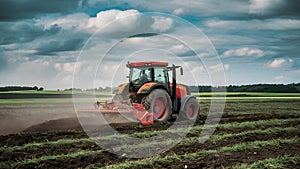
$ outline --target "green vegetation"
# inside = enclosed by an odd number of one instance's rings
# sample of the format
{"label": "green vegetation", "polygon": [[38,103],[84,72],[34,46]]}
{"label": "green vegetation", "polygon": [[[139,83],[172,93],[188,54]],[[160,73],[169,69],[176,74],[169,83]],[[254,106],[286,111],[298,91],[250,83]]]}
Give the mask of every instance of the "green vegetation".
{"label": "green vegetation", "polygon": [[122,163],[104,167],[102,168],[129,168],[147,166],[153,166],[154,163],[164,163],[166,164],[171,163],[174,161],[182,161],[186,160],[195,159],[198,157],[210,154],[225,152],[230,152],[243,151],[247,149],[262,148],[270,146],[277,146],[283,144],[293,144],[298,143],[299,139],[298,137],[294,137],[296,138],[288,139],[280,139],[264,141],[257,141],[251,142],[241,143],[228,147],[227,146],[212,150],[204,150],[192,153],[188,153],[183,155],[176,155],[178,154],[169,155],[162,157],[158,155],[156,156],[140,160],[134,161],[127,161]]}
{"label": "green vegetation", "polygon": [[207,97],[216,96],[214,97],[220,96],[225,97],[223,96],[230,97],[300,97],[300,93],[278,93],[260,92],[206,92],[196,93],[197,92],[191,94],[198,97]]}
{"label": "green vegetation", "polygon": [[[266,126],[271,126],[275,124],[281,125],[284,124],[288,124],[292,122],[300,121],[300,118],[292,119],[277,119],[263,120],[248,122],[222,124],[217,127],[223,129],[246,128],[244,129]],[[5,146],[0,148],[0,152],[4,152],[13,151],[23,150],[29,148],[35,148],[54,145],[81,143],[94,142],[91,138],[82,138],[78,139],[63,139],[55,141],[40,142],[34,143],[30,143],[20,146],[7,147]],[[291,130],[290,131],[298,130],[300,126],[295,126],[297,127],[279,128],[276,127],[263,130],[255,130],[245,131],[241,133],[232,133],[221,135],[213,135],[212,138],[214,140],[220,140],[228,138],[233,137],[256,133],[256,134],[263,133],[272,133]],[[150,137],[161,133],[166,131],[160,130],[154,131],[147,131],[134,133],[125,135],[125,136],[136,137]],[[125,137],[121,135],[112,135],[110,136],[92,138],[96,140],[107,140],[120,139]],[[189,134],[195,134],[201,132],[203,126],[195,126],[190,129]],[[190,142],[197,142],[199,137],[191,137],[193,138],[188,138],[179,144],[186,144]],[[183,132],[189,129],[183,128],[173,130],[169,130],[168,132],[175,133]],[[123,148],[129,147],[126,144]],[[171,143],[167,141],[165,143]]]}
{"label": "green vegetation", "polygon": [[72,98],[41,98],[43,99],[39,98],[29,98],[25,99],[0,99],[0,104],[34,104],[39,103],[39,104],[56,103],[72,103]]}
{"label": "green vegetation", "polygon": [[[214,142],[232,138],[240,137],[252,134],[274,134],[282,132],[288,132],[299,131],[300,127],[300,125],[296,126],[298,127],[277,128],[279,127],[269,128],[265,130],[258,129],[258,130],[245,131],[240,133],[232,133],[220,135],[214,135],[208,140]],[[180,144],[179,141],[179,140],[170,139],[164,140],[157,140],[157,142],[152,142],[133,145],[124,145],[117,147],[113,148],[114,151],[119,151],[124,149],[127,150],[133,149],[150,147],[154,146],[158,147],[159,146],[166,146],[179,143],[179,145],[185,145],[185,146],[193,144],[198,142],[199,141],[199,137],[189,137],[181,140]]]}
{"label": "green vegetation", "polygon": [[[294,83],[290,84],[260,84],[242,85],[238,86],[236,85],[232,85],[226,86],[226,90],[229,92],[270,92],[287,93],[291,93],[300,92],[300,83]],[[217,91],[221,89],[219,87],[205,86],[190,86],[190,90],[193,92],[206,92]]]}
{"label": "green vegetation", "polygon": [[294,127],[289,127],[285,128],[275,127],[264,129],[259,129],[255,130],[245,131],[238,133],[231,133],[220,135],[213,135],[211,138],[212,141],[224,140],[225,139],[234,138],[243,136],[253,134],[270,134],[284,132],[288,132],[299,131],[300,129],[300,125],[298,125]]}
{"label": "green vegetation", "polygon": [[103,152],[103,150],[99,150],[93,151],[88,150],[84,151],[84,150],[82,151],[74,152],[66,154],[54,155],[42,156],[37,158],[27,159],[26,159],[22,161],[18,161],[16,162],[12,161],[0,162],[0,166],[10,166],[10,167],[18,165],[26,164],[37,163],[42,161],[53,160],[62,160],[70,158],[73,158],[92,155],[98,154],[102,152]]}
{"label": "green vegetation", "polygon": [[48,90],[43,91],[29,90],[22,90],[18,91],[1,91],[0,94],[16,94],[14,93],[21,94],[72,94],[72,91],[64,91]]}
{"label": "green vegetation", "polygon": [[221,129],[226,130],[230,129],[234,129],[239,128],[239,129],[246,128],[251,128],[267,126],[275,125],[279,125],[288,124],[292,122],[299,122],[300,120],[300,118],[291,118],[289,119],[275,119],[263,120],[253,121],[239,122],[235,122],[224,124],[219,125],[218,128]]}
{"label": "green vegetation", "polygon": [[251,164],[243,164],[239,166],[234,167],[234,169],[259,169],[263,168],[274,169],[281,169],[288,168],[286,165],[289,163],[295,164],[299,166],[300,164],[300,156],[298,155],[294,156],[290,155],[282,155],[284,156],[279,156],[275,158],[270,158],[263,160],[258,161]]}
{"label": "green vegetation", "polygon": [[[73,94],[73,92],[70,90],[64,90],[60,91],[54,90],[46,90],[42,91],[30,90],[21,90],[19,91],[0,91],[0,94],[57,94],[55,95],[64,94],[71,94],[69,95]],[[74,93],[93,94],[95,93],[97,95],[111,95],[113,94],[109,91],[102,91],[104,92],[97,91],[93,92],[95,91],[75,91]]]}
{"label": "green vegetation", "polygon": [[[28,98],[24,99],[0,99],[0,104],[37,104],[58,103],[73,103],[73,99],[71,98]],[[91,100],[93,99],[89,98],[79,98],[75,100],[81,100],[82,102],[91,103],[91,107],[92,105]],[[97,101],[103,101],[103,102],[107,100],[111,100],[111,98],[106,97],[104,98],[97,99]]]}
{"label": "green vegetation", "polygon": [[30,90],[39,91],[43,91],[44,89],[43,87],[39,87],[35,86],[34,87],[24,86],[6,86],[4,87],[0,87],[0,91],[17,91]]}
{"label": "green vegetation", "polygon": [[[192,93],[192,95],[197,96],[197,99],[202,103],[208,103],[214,101],[220,101],[229,103],[234,102],[232,103],[241,102],[239,103],[248,102],[254,102],[277,101],[296,100],[300,100],[300,93],[267,93],[263,92],[261,93],[253,92],[255,93],[247,92],[229,92],[225,93],[218,92],[214,93]],[[72,91],[41,91],[29,90],[27,91],[16,91],[0,92],[0,96],[2,94],[35,94],[40,95],[45,94],[50,95],[48,94],[59,95],[70,95],[70,98],[59,98],[59,96],[56,98],[24,98],[0,99],[0,104],[16,104],[25,103],[29,104],[34,103],[72,103]],[[102,92],[96,91],[96,96],[98,101],[106,101],[106,100],[110,101],[112,98],[111,92]],[[87,94],[94,94],[93,91],[79,91],[76,93]],[[222,96],[227,96],[226,99]],[[221,96],[223,97],[217,97]]]}
{"label": "green vegetation", "polygon": [[[164,157],[159,156],[159,155],[152,157],[140,160],[134,161],[127,161],[123,163],[118,164],[106,167],[104,168],[127,168],[141,166],[150,166],[158,162],[170,163],[175,160],[179,160],[180,161],[192,159],[208,154],[214,153],[229,152],[234,152],[244,150],[246,149],[261,148],[269,146],[274,146],[284,144],[291,144],[298,143],[299,139],[300,138],[296,137],[291,139],[280,139],[264,141],[257,141],[244,143],[240,143],[229,147],[222,147],[218,149],[212,150],[204,150],[193,153],[189,153],[182,155],[172,154],[174,155],[168,155]],[[0,166],[8,166],[12,167],[16,165],[36,163],[43,161],[52,160],[61,160],[78,157],[85,156],[95,155],[103,152],[103,150],[89,151],[91,150],[82,151],[74,152],[66,154],[54,155],[48,155],[30,159],[25,159],[22,161],[10,161],[0,162]]]}
{"label": "green vegetation", "polygon": [[[228,93],[214,93],[220,95],[226,94],[229,98],[226,105],[225,111],[228,116],[224,116],[224,122],[230,123],[219,124],[217,128],[217,133],[209,138],[206,143],[210,145],[217,145],[212,149],[195,150],[194,148],[198,146],[200,132],[203,131],[203,125],[198,125],[188,128],[181,128],[165,130],[158,129],[151,131],[138,130],[143,132],[134,131],[134,129],[141,129],[142,127],[134,127],[127,130],[125,136],[141,138],[148,138],[156,135],[160,141],[156,141],[140,144],[124,144],[113,147],[113,151],[130,150],[134,150],[155,147],[165,147],[172,144],[176,144],[181,149],[176,154],[175,150],[165,154],[138,160],[129,160],[122,163],[114,161],[106,168],[116,168],[153,167],[160,163],[171,164],[176,161],[184,163],[190,160],[196,160],[208,154],[214,154],[222,156],[221,152],[240,152],[255,148],[258,153],[260,148],[281,146],[285,146],[280,144],[289,144],[289,148],[299,143],[298,132],[300,128],[299,124],[300,120],[299,93],[253,93],[249,92],[237,93],[226,92]],[[42,164],[48,161],[68,162],[75,158],[92,158],[96,155],[105,155],[104,150],[97,150],[85,147],[94,146],[93,141],[91,138],[79,138],[77,139],[62,139],[55,141],[33,142],[17,146],[6,146],[0,147],[0,153],[7,154],[13,157],[15,154],[18,158],[12,158],[0,162],[0,167],[16,167],[28,164],[33,166]],[[281,154],[282,156],[259,161],[249,164],[244,164],[234,167],[238,168],[285,168],[295,163],[299,164],[299,156],[290,156]],[[27,99],[0,99],[0,103],[68,103],[72,102],[71,98],[51,98],[36,99],[31,98]],[[211,97],[211,93],[200,93],[201,108],[201,112],[208,112],[210,105]],[[180,134],[189,130],[189,135],[180,141],[173,139],[160,139],[159,134],[166,132],[171,135]],[[107,141],[113,145],[124,139],[124,135],[113,135],[109,136],[93,138],[100,141]],[[43,94],[43,92],[50,94],[57,94],[62,93],[71,95],[71,91],[17,91],[8,93],[39,94]],[[249,138],[255,135],[260,135],[256,138],[263,138],[264,135],[268,135],[273,138],[267,141],[243,142],[243,138]],[[110,92],[106,95],[102,92],[96,94],[104,96],[101,101],[110,100]],[[66,145],[76,148],[70,150],[63,147],[61,151],[51,151]],[[230,144],[224,147],[220,147],[219,143],[225,141]],[[232,118],[235,120],[239,119],[243,120],[252,120],[243,122],[231,122]],[[241,140],[241,144],[232,145],[232,140],[236,141]],[[272,119],[264,120],[259,120],[259,117],[269,117]],[[90,102],[90,99],[82,98],[83,101]],[[289,138],[285,138],[287,135],[283,133],[290,133]],[[186,151],[182,151],[181,147],[186,147]],[[45,151],[46,155],[38,152]],[[206,126],[207,129],[215,126]],[[271,101],[276,99],[276,103]],[[295,134],[296,136],[290,140]],[[20,156],[20,153],[25,156]],[[119,127],[123,130],[125,128]],[[218,99],[212,98],[218,101]]]}

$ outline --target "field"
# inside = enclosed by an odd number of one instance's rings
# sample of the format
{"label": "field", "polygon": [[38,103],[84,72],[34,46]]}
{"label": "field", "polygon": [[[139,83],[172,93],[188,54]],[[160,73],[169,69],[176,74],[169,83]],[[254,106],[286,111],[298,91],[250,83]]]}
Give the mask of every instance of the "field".
{"label": "field", "polygon": [[[7,110],[16,116],[11,116],[12,120],[17,118],[31,120],[36,117],[36,122],[15,128],[12,133],[28,128],[23,132],[0,136],[0,168],[128,168],[297,168],[300,164],[300,94],[272,93],[214,93],[213,98],[209,92],[197,95],[201,104],[201,116],[194,126],[189,128],[189,132],[185,138],[179,142],[173,139],[182,132],[183,128],[167,130],[171,138],[149,143],[120,145],[113,147],[114,151],[119,152],[123,150],[144,151],[154,147],[158,150],[175,142],[177,145],[171,149],[161,154],[143,159],[134,159],[116,155],[103,149],[93,142],[81,129],[71,108],[70,98],[39,98],[0,99],[1,113],[2,118],[8,116]],[[218,100],[218,95],[227,95],[227,101],[224,113],[215,133],[204,143],[199,143],[199,137],[208,113],[211,99]],[[155,124],[151,126],[141,126],[135,123],[111,124],[116,130],[128,136],[140,138],[148,138],[156,136],[171,126],[174,121],[163,124]],[[118,136],[100,136],[95,139],[115,145],[123,138]],[[8,122],[3,128],[13,124]],[[42,124],[37,124],[39,119]],[[1,133],[8,134],[9,131]]]}

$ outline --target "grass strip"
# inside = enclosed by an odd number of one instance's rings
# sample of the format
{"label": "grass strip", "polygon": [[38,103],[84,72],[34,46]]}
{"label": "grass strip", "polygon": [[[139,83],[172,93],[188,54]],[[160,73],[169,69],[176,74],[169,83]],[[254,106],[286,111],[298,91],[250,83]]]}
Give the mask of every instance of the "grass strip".
{"label": "grass strip", "polygon": [[[50,145],[72,144],[75,143],[84,143],[93,142],[93,140],[107,140],[124,138],[124,136],[137,137],[149,137],[154,136],[166,131],[162,130],[158,130],[156,131],[147,131],[129,134],[121,135],[114,135],[102,137],[91,138],[69,139],[61,139],[56,141],[42,142],[37,142],[25,144],[21,146],[17,146],[9,147],[8,146],[0,147],[0,152],[9,152],[14,151],[23,150],[27,148],[37,148]],[[277,119],[263,120],[247,122],[241,122],[239,123],[237,122],[225,124],[221,124],[217,127],[220,129],[224,129],[224,130],[228,129],[245,128],[254,128],[260,126],[260,127],[265,126],[269,126],[277,124],[278,125],[288,124],[292,122],[300,121],[300,118],[292,118],[288,119]],[[190,133],[194,134],[201,131],[203,127],[204,126],[193,126],[195,127],[191,127]],[[180,128],[175,130],[169,130],[169,132],[177,133],[180,132]],[[187,130],[186,128],[182,130]]]}
{"label": "grass strip", "polygon": [[234,129],[241,128],[239,129],[246,128],[253,128],[266,126],[273,125],[279,125],[288,124],[294,122],[300,122],[300,118],[289,118],[287,119],[277,119],[261,120],[253,121],[239,122],[235,122],[223,124],[220,124],[218,127],[218,129],[225,129],[223,130],[230,129]]}
{"label": "grass strip", "polygon": [[[300,125],[293,127],[282,128],[276,127],[270,128],[262,130],[260,129],[248,131],[246,131],[239,133],[232,133],[220,135],[213,135],[210,139],[210,141],[215,142],[226,139],[240,137],[252,134],[274,134],[282,132],[288,132],[299,131]],[[114,151],[127,150],[132,150],[140,148],[144,148],[146,147],[148,148],[154,146],[167,146],[172,144],[176,144],[178,143],[183,146],[184,145],[190,145],[198,142],[199,141],[199,137],[189,137],[187,138],[183,138],[180,143],[179,142],[178,140],[170,139],[165,140],[161,141],[162,140],[157,140],[156,142],[152,142],[139,144],[133,145],[127,145],[127,144],[113,148]]]}
{"label": "grass strip", "polygon": [[300,156],[298,155],[294,156],[288,155],[282,155],[284,156],[279,156],[274,158],[270,158],[263,160],[258,161],[251,164],[241,164],[243,165],[233,167],[233,169],[259,169],[263,168],[274,169],[283,169],[288,168],[287,164],[290,163],[295,164],[299,166],[300,160]]}
{"label": "grass strip", "polygon": [[280,139],[264,141],[258,141],[243,143],[236,144],[230,147],[225,146],[218,149],[210,150],[204,150],[192,153],[188,153],[183,155],[179,155],[175,154],[169,155],[162,157],[158,155],[153,157],[147,158],[141,160],[133,161],[126,161],[122,163],[112,165],[104,167],[102,168],[126,168],[141,167],[145,166],[154,167],[154,164],[159,162],[162,163],[171,163],[175,161],[181,161],[193,159],[202,156],[209,154],[227,152],[233,152],[245,150],[247,149],[262,148],[269,146],[277,146],[281,144],[291,144],[298,143],[299,139],[298,137],[294,137],[296,138],[286,139]]}
{"label": "grass strip", "polygon": [[[60,160],[82,156],[86,156],[98,154],[102,152],[103,152],[103,150],[99,150],[93,151],[84,150],[82,151],[74,152],[66,154],[55,155],[43,156],[37,158],[27,159],[20,161],[14,162],[16,161],[10,161],[0,162],[0,166],[8,166],[12,167],[12,166],[28,164],[42,162],[40,161],[55,160]],[[254,147],[254,145],[251,145],[255,148],[259,148],[259,145],[260,146],[266,146],[276,144],[293,143],[298,141],[300,140],[296,137],[292,139],[280,139],[268,141],[258,141],[254,144],[258,147]],[[197,153],[203,154],[204,153],[215,153],[227,151],[237,151],[241,149],[241,146],[244,146],[250,144],[250,145],[253,143],[249,142],[251,143],[246,143],[238,144],[232,147],[223,147],[218,150],[203,150]],[[170,156],[163,157],[165,160],[170,162],[170,157],[171,159],[176,158],[177,160],[177,156],[181,158],[184,157],[184,159],[187,158],[191,158],[196,155],[194,154],[196,153],[190,153],[192,154],[178,155],[174,154],[174,157]],[[179,144],[181,145],[194,143],[199,138],[195,137],[193,138],[185,138],[187,139]],[[157,156],[153,156],[155,157],[146,158],[148,159],[157,158]],[[128,166],[133,168],[136,164],[134,162],[134,166]],[[162,144],[162,142],[158,142],[158,144]],[[145,144],[141,145],[141,146],[145,147]],[[123,168],[123,165],[119,167]],[[134,148],[136,147],[131,147]],[[162,161],[157,161],[160,162]]]}
{"label": "grass strip", "polygon": [[230,138],[234,138],[243,136],[253,134],[270,134],[282,132],[288,132],[299,131],[300,127],[300,125],[298,125],[294,127],[279,128],[281,127],[274,127],[265,129],[261,129],[245,131],[238,133],[231,133],[220,135],[214,135],[211,137],[211,141],[217,141],[226,139]]}
{"label": "grass strip", "polygon": [[[160,146],[165,145],[166,146],[171,144],[178,143],[178,141],[169,139],[169,140],[154,142],[149,142],[148,144],[142,143],[144,144],[132,145],[124,145],[117,147],[112,150],[117,151],[124,149],[128,150],[133,149],[142,148],[160,145]],[[291,131],[297,131],[298,129],[294,127],[283,128],[273,127],[275,128],[270,128],[266,130],[267,132],[263,130],[254,130],[250,132],[243,132],[242,134],[236,133],[240,135],[237,135],[239,136],[243,136],[249,134],[254,134],[252,133],[258,134],[265,133],[272,134],[281,132],[286,131],[286,132]],[[34,159],[28,159],[23,161],[22,163],[28,161],[28,163],[36,163],[40,161],[44,161],[53,159],[57,159],[69,157],[72,158],[76,155],[76,158],[78,154],[74,153],[70,153],[70,155],[66,154],[67,155],[62,155],[44,156]],[[190,145],[195,143],[199,141],[199,137],[188,137],[190,138],[185,138],[178,144],[181,145]],[[233,137],[237,137],[237,136],[236,134],[226,134],[222,135],[219,135],[213,136],[217,138],[215,141],[219,141],[223,139]],[[3,162],[5,163],[0,163],[0,165],[9,165],[9,166],[18,164],[16,163],[18,162]],[[79,152],[79,153],[79,157],[81,153],[84,157],[85,153],[82,152],[83,151]]]}
{"label": "grass strip", "polygon": [[22,161],[13,162],[9,161],[4,162],[0,162],[0,166],[7,166],[12,167],[18,165],[30,164],[37,163],[44,161],[53,160],[64,160],[64,159],[80,157],[84,156],[95,155],[100,153],[104,151],[102,150],[98,150],[94,151],[84,150],[85,151],[72,152],[72,153],[56,155],[42,156],[37,158],[27,159],[26,159]]}

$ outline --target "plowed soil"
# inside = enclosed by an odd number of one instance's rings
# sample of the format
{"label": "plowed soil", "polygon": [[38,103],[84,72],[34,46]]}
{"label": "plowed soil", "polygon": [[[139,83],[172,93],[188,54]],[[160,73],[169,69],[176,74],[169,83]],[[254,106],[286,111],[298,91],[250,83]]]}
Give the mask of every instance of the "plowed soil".
{"label": "plowed soil", "polygon": [[[24,132],[4,136],[0,136],[0,143],[1,147],[8,148],[0,150],[0,168],[91,168],[104,167],[108,165],[121,163],[130,160],[135,161],[141,159],[132,159],[118,156],[105,150],[99,153],[85,156],[69,157],[41,160],[29,163],[25,160],[43,157],[72,153],[84,150],[89,151],[103,150],[98,145],[93,142],[81,142],[30,147],[19,149],[9,150],[9,148],[16,146],[22,146],[26,144],[56,141],[64,139],[74,139],[89,138],[82,129],[76,118],[65,118],[63,119],[53,120],[27,128]],[[269,158],[273,158],[283,155],[300,156],[300,142],[288,144],[282,144],[274,146],[268,146],[262,149],[256,148],[247,148],[241,151],[214,153],[209,153],[192,159],[169,162],[165,161],[137,167],[135,168],[230,168],[245,163],[251,163]],[[292,131],[280,131],[275,133],[261,134],[248,134],[238,137],[231,137],[227,139],[217,141],[209,140],[204,143],[197,142],[187,145],[178,145],[160,155],[162,158],[166,156],[175,154],[180,155],[206,150],[215,150],[226,146],[229,147],[241,143],[249,143],[255,141],[271,141],[275,139],[284,139],[299,138],[300,130],[294,130]],[[279,120],[300,118],[300,102],[298,102],[298,107],[292,107],[297,113],[272,113],[269,109],[267,113],[260,112],[245,114],[246,113],[235,114],[225,113],[222,117],[220,124],[226,124],[246,122],[254,122],[260,120],[268,120],[275,119]],[[128,134],[147,131],[165,130],[173,124],[173,120],[163,124],[154,124],[150,126],[144,126],[134,123],[112,124],[110,125],[120,132]],[[259,129],[263,130],[274,127],[283,128],[292,127],[299,128],[300,119],[290,123],[259,126],[255,126],[250,128],[236,128],[222,129],[220,128],[215,131],[214,135],[237,133]],[[203,114],[200,119],[195,123],[195,126],[202,126],[207,117]],[[294,168],[300,165],[300,161],[284,164],[289,168]],[[197,137],[197,134],[188,134],[187,137]],[[274,102],[274,111],[278,109],[278,104]],[[238,111],[246,112],[247,108]],[[100,125],[99,130],[102,130]],[[141,151],[144,151],[142,146]]]}

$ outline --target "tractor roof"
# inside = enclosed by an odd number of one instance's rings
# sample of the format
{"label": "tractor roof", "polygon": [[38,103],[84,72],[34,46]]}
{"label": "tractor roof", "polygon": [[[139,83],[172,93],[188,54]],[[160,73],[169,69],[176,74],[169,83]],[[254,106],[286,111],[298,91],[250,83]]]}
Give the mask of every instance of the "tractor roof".
{"label": "tractor roof", "polygon": [[152,61],[149,61],[145,62],[132,62],[127,64],[129,65],[127,65],[129,68],[134,67],[148,67],[155,66],[164,67],[168,66],[168,62],[160,62]]}

